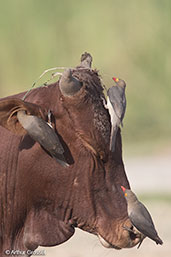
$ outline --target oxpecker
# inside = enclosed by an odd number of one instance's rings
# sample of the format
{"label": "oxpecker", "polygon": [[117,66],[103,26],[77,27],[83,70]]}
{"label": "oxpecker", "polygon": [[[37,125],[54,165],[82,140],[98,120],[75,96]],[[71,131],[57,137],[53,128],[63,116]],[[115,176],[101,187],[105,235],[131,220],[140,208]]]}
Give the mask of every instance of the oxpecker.
{"label": "oxpecker", "polygon": [[57,135],[51,125],[42,119],[36,116],[26,114],[25,111],[18,111],[17,116],[18,120],[21,124],[22,126],[32,138],[40,144],[44,149],[48,151],[51,156],[56,159],[56,161],[62,165],[63,166],[69,166],[64,157],[64,150],[61,144]]}
{"label": "oxpecker", "polygon": [[145,206],[139,201],[137,197],[130,189],[126,189],[125,187],[121,186],[122,189],[124,193],[125,198],[127,202],[127,206],[128,216],[131,222],[136,229],[143,234],[142,240],[141,241],[139,245],[140,246],[142,242],[145,237],[149,237],[151,239],[157,243],[155,244],[164,244],[158,235],[158,234],[156,230],[151,216],[149,212]]}
{"label": "oxpecker", "polygon": [[123,120],[126,108],[126,103],[125,90],[126,84],[124,80],[113,77],[113,79],[115,83],[116,84],[107,90],[107,103],[106,107],[108,108],[110,116],[111,122],[111,126],[110,145],[110,149],[113,153],[115,150],[115,144],[117,132],[120,125],[123,126],[122,122]]}

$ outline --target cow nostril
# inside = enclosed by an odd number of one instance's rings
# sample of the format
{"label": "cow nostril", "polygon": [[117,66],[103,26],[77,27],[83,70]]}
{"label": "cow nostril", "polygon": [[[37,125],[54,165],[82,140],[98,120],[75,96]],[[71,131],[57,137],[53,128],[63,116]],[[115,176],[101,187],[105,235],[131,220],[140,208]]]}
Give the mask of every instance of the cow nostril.
{"label": "cow nostril", "polygon": [[134,230],[134,228],[132,225],[131,227],[123,226],[124,229],[127,230],[131,239],[131,240],[135,240],[137,237],[137,235]]}
{"label": "cow nostril", "polygon": [[129,237],[130,235],[131,240],[135,240],[137,238],[137,234],[134,233],[134,231],[130,231],[132,232],[129,232]]}

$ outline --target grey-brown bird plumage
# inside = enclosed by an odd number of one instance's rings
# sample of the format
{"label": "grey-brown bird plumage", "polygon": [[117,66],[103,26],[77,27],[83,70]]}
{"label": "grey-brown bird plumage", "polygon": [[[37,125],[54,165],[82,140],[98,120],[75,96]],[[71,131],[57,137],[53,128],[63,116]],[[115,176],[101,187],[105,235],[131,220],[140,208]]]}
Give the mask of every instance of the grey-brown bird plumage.
{"label": "grey-brown bird plumage", "polygon": [[115,80],[115,85],[108,89],[107,94],[107,107],[109,111],[111,122],[111,130],[110,143],[110,147],[109,147],[112,152],[114,152],[115,148],[116,134],[117,136],[118,127],[123,124],[122,123],[125,113],[126,107],[126,103],[125,90],[126,84],[124,80],[113,78],[114,82]]}
{"label": "grey-brown bird plumage", "polygon": [[53,129],[47,122],[40,118],[36,116],[26,114],[25,111],[19,111],[18,110],[17,117],[19,121],[23,127],[32,138],[37,142],[59,163],[63,166],[69,166],[66,161],[63,154],[64,154],[64,150],[61,144],[57,135]]}
{"label": "grey-brown bird plumage", "polygon": [[127,189],[125,189],[122,185],[121,187],[124,193],[127,204],[128,215],[131,222],[136,228],[139,231],[145,236],[150,238],[151,239],[157,243],[155,244],[164,244],[158,235],[158,234],[156,230],[151,216],[149,212],[145,206],[140,202],[136,196],[131,190]]}

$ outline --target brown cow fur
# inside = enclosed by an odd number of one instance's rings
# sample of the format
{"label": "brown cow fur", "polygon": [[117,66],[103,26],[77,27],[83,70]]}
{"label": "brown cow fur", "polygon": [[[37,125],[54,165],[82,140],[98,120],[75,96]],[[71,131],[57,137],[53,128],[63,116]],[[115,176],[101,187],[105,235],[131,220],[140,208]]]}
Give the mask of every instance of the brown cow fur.
{"label": "brown cow fur", "polygon": [[[122,150],[120,130],[118,130],[115,153],[109,153],[110,125],[109,111],[105,109],[101,98],[103,91],[97,71],[86,71],[75,71],[74,76],[84,83],[82,89],[72,97],[64,97],[61,93],[57,82],[48,86],[32,90],[26,99],[27,102],[22,101],[23,93],[3,99],[0,103],[0,122],[1,126],[0,131],[0,149],[1,153],[0,162],[0,218],[1,222],[0,231],[0,247],[2,255],[5,249],[35,250],[39,245],[44,246],[58,245],[68,239],[74,234],[74,227],[78,227],[84,230],[101,236],[113,247],[117,248],[132,247],[138,243],[137,238],[131,238],[129,233],[123,229],[123,225],[131,226],[127,214],[126,202],[120,188],[121,184],[129,189],[129,184],[126,176],[122,159]],[[47,110],[51,110],[55,119],[56,130],[65,151],[64,155],[70,166],[66,168],[62,167],[43,150],[40,145],[30,138],[27,134],[22,136],[23,131],[17,121],[15,112],[19,109],[23,109],[46,120]],[[7,130],[15,131],[16,135]]]}

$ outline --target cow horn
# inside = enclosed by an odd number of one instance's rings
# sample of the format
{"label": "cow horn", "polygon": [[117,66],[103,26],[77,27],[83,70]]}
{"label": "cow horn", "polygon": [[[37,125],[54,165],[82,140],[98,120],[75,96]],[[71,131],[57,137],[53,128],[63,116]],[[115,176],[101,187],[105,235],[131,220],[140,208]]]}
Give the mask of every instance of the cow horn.
{"label": "cow horn", "polygon": [[66,69],[63,73],[59,82],[59,86],[61,91],[64,96],[72,96],[80,90],[82,86],[82,84],[79,80],[72,76],[72,72],[71,69]]}

